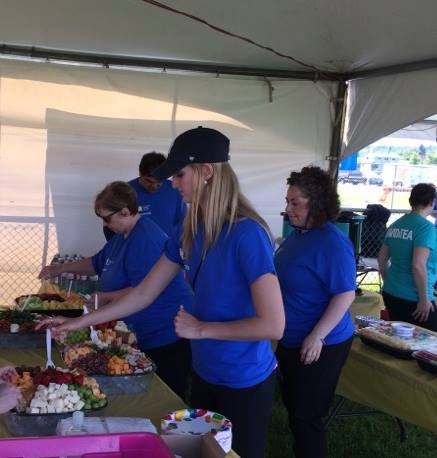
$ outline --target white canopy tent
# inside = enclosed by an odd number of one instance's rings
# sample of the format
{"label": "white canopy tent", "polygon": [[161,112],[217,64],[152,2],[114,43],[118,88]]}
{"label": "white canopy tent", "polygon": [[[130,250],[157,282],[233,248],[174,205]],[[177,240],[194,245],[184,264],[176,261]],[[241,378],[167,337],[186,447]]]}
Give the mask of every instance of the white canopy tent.
{"label": "white canopy tent", "polygon": [[[290,170],[311,163],[336,168],[339,157],[357,150],[394,131],[437,112],[437,92],[432,90],[437,73],[435,13],[437,8],[434,0],[422,0],[420,4],[399,0],[330,0],[277,0],[271,3],[258,0],[222,1],[82,0],[6,0],[0,5],[0,107],[0,218],[4,221],[32,221],[55,224],[59,251],[91,253],[104,241],[91,208],[95,193],[109,180],[134,178],[141,154],[154,148],[166,152],[173,138],[182,131],[200,124],[217,127],[231,137],[232,162],[248,195],[279,236],[286,177]],[[87,228],[88,238],[78,229],[78,221]],[[348,112],[343,105],[347,81]]]}

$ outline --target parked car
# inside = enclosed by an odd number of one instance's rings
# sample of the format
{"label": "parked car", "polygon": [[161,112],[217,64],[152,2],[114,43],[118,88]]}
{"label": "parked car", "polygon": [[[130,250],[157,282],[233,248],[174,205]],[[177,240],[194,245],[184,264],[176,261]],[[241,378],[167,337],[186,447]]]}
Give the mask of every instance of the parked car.
{"label": "parked car", "polygon": [[369,177],[367,182],[368,182],[369,185],[374,185],[381,186],[385,183],[384,182],[383,178],[376,176],[372,176],[374,177]]}
{"label": "parked car", "polygon": [[338,183],[351,183],[355,185],[360,184],[366,184],[367,182],[367,178],[363,175],[361,171],[357,171],[356,170],[352,171],[349,171],[341,173],[338,178]]}

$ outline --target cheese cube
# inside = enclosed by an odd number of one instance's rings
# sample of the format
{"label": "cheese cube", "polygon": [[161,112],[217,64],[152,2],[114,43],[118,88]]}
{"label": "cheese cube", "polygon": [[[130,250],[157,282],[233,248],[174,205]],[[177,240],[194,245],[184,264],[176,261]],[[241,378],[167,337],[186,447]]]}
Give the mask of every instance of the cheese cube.
{"label": "cheese cube", "polygon": [[64,406],[64,403],[62,399],[56,399],[55,404],[54,402],[55,410],[58,414],[58,410],[62,410]]}
{"label": "cheese cube", "polygon": [[79,400],[74,406],[74,410],[82,410],[85,404],[82,400]]}
{"label": "cheese cube", "polygon": [[44,387],[41,389],[40,390],[38,386],[38,392],[41,393],[42,396],[47,396],[48,394],[48,389],[45,387]]}
{"label": "cheese cube", "polygon": [[68,390],[68,385],[64,384],[61,384],[59,390],[60,392],[65,394],[66,393],[70,390]]}
{"label": "cheese cube", "polygon": [[44,402],[38,399],[35,398],[31,400],[30,407],[33,408],[38,408],[38,409],[44,406]]}

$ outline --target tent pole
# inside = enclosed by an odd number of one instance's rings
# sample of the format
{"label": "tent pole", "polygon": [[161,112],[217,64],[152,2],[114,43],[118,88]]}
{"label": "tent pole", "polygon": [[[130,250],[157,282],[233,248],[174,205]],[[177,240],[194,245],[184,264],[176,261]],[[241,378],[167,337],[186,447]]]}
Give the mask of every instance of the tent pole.
{"label": "tent pole", "polygon": [[330,153],[327,158],[329,161],[329,173],[333,181],[337,181],[339,164],[341,156],[341,142],[344,126],[346,108],[347,90],[347,83],[344,81],[339,81],[338,85],[336,101],[335,102],[335,120],[334,122],[331,140]]}
{"label": "tent pole", "polygon": [[337,81],[342,79],[342,75],[332,72],[287,70],[245,67],[241,66],[230,66],[198,62],[181,61],[103,54],[76,52],[44,48],[5,44],[0,44],[0,60],[3,56],[9,56],[40,60],[56,63],[56,61],[97,65],[108,68],[112,66],[125,67],[132,67],[148,69],[160,69],[226,75],[268,78],[282,78],[294,80],[315,81],[321,80],[326,81]]}

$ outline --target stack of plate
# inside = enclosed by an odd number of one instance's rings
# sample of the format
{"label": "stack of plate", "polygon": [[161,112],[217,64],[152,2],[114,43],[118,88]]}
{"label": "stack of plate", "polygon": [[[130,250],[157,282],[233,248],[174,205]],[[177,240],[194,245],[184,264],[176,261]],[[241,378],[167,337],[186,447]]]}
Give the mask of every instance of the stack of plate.
{"label": "stack of plate", "polygon": [[405,339],[409,339],[413,338],[415,327],[415,326],[404,323],[396,323],[396,322],[391,324],[391,327],[394,335],[401,338]]}
{"label": "stack of plate", "polygon": [[363,327],[367,327],[371,326],[373,327],[378,326],[378,325],[383,323],[384,321],[373,316],[372,316],[359,315],[355,317],[355,321],[358,326]]}

